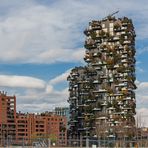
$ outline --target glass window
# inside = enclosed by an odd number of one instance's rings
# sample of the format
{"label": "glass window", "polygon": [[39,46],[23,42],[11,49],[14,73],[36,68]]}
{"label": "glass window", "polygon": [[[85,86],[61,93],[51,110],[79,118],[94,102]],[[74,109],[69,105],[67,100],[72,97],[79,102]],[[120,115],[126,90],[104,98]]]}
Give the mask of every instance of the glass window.
{"label": "glass window", "polygon": [[105,28],[105,24],[102,24],[102,28]]}
{"label": "glass window", "polygon": [[113,23],[110,23],[110,27],[112,28],[113,27]]}

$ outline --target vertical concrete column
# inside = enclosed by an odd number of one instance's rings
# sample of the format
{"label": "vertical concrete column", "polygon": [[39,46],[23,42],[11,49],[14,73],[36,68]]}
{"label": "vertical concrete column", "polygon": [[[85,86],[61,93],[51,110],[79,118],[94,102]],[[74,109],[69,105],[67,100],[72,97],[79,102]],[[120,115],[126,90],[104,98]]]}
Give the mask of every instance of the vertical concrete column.
{"label": "vertical concrete column", "polygon": [[51,146],[51,141],[52,140],[48,139],[48,148],[52,147]]}
{"label": "vertical concrete column", "polygon": [[86,148],[89,148],[89,140],[90,139],[86,138]]}

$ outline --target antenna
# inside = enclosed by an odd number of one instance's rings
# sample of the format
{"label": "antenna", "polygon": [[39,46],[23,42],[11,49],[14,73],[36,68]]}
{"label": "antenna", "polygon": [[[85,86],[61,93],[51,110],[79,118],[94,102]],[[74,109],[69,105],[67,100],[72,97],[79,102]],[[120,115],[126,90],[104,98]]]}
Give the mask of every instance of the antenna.
{"label": "antenna", "polygon": [[108,16],[112,16],[118,13],[120,11],[117,11],[113,13],[108,15]]}
{"label": "antenna", "polygon": [[111,17],[119,12],[119,10],[115,12],[112,12],[114,13],[107,15],[109,16],[107,16],[102,19],[105,19],[109,17]]}

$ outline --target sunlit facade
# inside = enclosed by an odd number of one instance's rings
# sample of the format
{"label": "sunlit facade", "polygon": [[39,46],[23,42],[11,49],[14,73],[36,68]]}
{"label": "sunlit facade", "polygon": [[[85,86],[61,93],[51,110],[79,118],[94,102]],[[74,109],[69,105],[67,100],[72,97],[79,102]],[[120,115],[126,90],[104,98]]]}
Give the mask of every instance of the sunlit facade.
{"label": "sunlit facade", "polygon": [[86,36],[85,46],[86,50],[84,59],[86,63],[87,63],[85,67],[76,67],[73,69],[68,77],[69,85],[69,97],[68,101],[70,105],[70,112],[71,114],[69,124],[69,133],[70,137],[77,138],[81,136],[86,138],[87,137],[109,138],[110,137],[119,138],[126,137],[128,138],[133,137],[135,130],[135,119],[134,117],[136,113],[135,110],[136,107],[135,94],[134,90],[136,89],[135,80],[136,79],[135,74],[135,33],[133,24],[131,19],[126,18],[128,17],[121,18],[117,18],[109,16],[104,19],[90,22],[88,28],[83,32]]}

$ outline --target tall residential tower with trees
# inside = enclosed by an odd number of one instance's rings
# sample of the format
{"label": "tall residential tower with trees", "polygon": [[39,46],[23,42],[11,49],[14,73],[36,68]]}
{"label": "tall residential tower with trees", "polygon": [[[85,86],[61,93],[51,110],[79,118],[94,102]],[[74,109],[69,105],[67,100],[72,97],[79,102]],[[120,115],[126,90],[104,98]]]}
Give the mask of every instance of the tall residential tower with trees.
{"label": "tall residential tower with trees", "polygon": [[76,67],[72,69],[70,75],[68,76],[69,86],[69,97],[68,101],[70,106],[69,136],[72,138],[78,138],[82,136],[84,138],[93,138],[91,137],[106,138],[111,137],[118,138],[122,138],[124,137],[129,138],[134,136],[135,128],[135,119],[134,117],[136,113],[135,110],[136,107],[135,94],[134,90],[136,89],[135,80],[136,79],[135,74],[135,33],[133,24],[131,19],[126,18],[128,17],[118,18],[110,15],[102,20],[94,20],[89,22],[89,26],[85,29],[84,34],[86,35],[85,46],[86,50],[84,58],[85,62],[87,63],[85,67]]}

